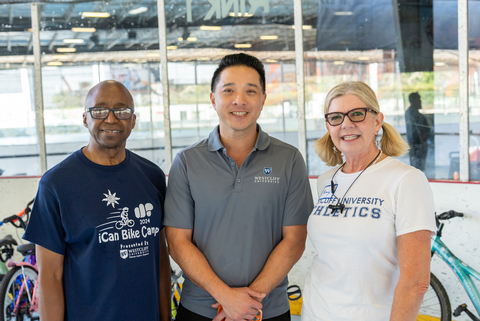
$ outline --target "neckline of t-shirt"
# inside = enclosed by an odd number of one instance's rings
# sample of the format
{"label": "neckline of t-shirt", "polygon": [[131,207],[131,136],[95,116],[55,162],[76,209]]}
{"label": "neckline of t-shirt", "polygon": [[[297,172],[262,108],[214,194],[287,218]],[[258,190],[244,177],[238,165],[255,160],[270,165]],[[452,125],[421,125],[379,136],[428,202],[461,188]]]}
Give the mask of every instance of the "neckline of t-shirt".
{"label": "neckline of t-shirt", "polygon": [[85,164],[90,167],[103,171],[108,172],[116,172],[122,170],[129,164],[130,158],[130,152],[127,148],[126,151],[126,156],[124,160],[120,163],[116,165],[109,165],[111,166],[97,164],[88,159],[82,151],[83,147],[77,151],[76,154],[79,159]]}
{"label": "neckline of t-shirt", "polygon": [[[378,169],[389,163],[395,159],[387,155],[387,157],[381,161],[376,163],[376,164],[370,166],[362,175],[362,176],[377,170]],[[340,170],[337,174],[338,177],[347,178],[356,177],[363,171],[360,171],[352,173],[345,173]]]}

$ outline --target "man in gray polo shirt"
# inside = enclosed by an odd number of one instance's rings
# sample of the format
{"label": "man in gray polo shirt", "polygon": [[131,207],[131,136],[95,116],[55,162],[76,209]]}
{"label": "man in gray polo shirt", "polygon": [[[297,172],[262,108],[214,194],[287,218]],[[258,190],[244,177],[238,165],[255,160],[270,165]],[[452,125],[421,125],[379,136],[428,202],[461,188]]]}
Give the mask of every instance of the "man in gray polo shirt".
{"label": "man in gray polo shirt", "polygon": [[[266,100],[264,66],[257,58],[244,54],[234,54],[223,58],[213,76],[210,97],[213,106],[219,117],[219,125],[210,133],[209,137],[185,149],[178,153],[170,170],[166,200],[164,222],[171,257],[177,262],[184,272],[185,279],[177,321],[215,320],[251,320],[261,308],[264,320],[281,321],[290,319],[289,304],[286,292],[288,281],[286,275],[303,253],[306,239],[306,223],[313,206],[313,201],[304,160],[297,149],[266,134],[257,123]],[[217,309],[220,304],[224,310],[217,315]]]}

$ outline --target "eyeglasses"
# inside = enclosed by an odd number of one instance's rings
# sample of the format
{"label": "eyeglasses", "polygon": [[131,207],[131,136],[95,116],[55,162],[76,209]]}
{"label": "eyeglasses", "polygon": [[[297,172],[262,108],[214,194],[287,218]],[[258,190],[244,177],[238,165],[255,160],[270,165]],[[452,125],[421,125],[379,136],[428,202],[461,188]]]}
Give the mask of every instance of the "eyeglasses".
{"label": "eyeglasses", "polygon": [[351,122],[362,122],[366,117],[367,111],[369,111],[375,114],[379,114],[376,111],[370,108],[355,108],[357,109],[353,109],[346,113],[336,112],[325,114],[325,120],[332,126],[337,126],[343,123],[346,115],[349,118]]}
{"label": "eyeglasses", "polygon": [[87,109],[87,112],[90,112],[92,118],[97,119],[105,119],[109,116],[110,112],[113,112],[114,116],[119,120],[123,120],[130,119],[134,113],[134,109],[127,107],[119,107],[112,109],[105,107],[92,107]]}

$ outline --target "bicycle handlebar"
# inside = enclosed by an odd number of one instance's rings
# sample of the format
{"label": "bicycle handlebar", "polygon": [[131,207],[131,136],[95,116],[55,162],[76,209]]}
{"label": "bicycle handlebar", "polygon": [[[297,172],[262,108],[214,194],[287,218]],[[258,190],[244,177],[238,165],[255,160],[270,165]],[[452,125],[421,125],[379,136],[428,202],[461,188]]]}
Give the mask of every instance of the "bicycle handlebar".
{"label": "bicycle handlebar", "polygon": [[[14,215],[12,215],[0,221],[0,226],[1,226],[6,223],[10,223],[16,227],[17,228],[21,228],[26,229],[26,222],[28,222],[28,215],[30,214],[31,210],[31,206],[35,200],[31,200],[23,210],[22,210],[18,213]],[[24,221],[21,217],[23,216],[27,217]],[[15,223],[18,222],[18,224]]]}
{"label": "bicycle handlebar", "polygon": [[[18,228],[22,227],[20,228],[26,229],[26,225],[23,219],[18,215],[13,215],[8,217],[3,220],[3,223],[10,223],[16,227]],[[14,222],[17,221],[18,221],[18,225]]]}
{"label": "bicycle handlebar", "polygon": [[451,211],[444,212],[440,214],[436,215],[436,218],[440,220],[448,220],[455,217],[462,217],[465,215],[462,213],[460,213],[453,210],[449,210]]}
{"label": "bicycle handlebar", "polygon": [[462,217],[465,215],[462,213],[460,213],[453,210],[449,210],[451,211],[444,212],[435,216],[435,217],[437,228],[436,236],[440,237],[442,236],[442,232],[444,225],[444,223],[439,221],[442,220],[448,220],[455,217]]}

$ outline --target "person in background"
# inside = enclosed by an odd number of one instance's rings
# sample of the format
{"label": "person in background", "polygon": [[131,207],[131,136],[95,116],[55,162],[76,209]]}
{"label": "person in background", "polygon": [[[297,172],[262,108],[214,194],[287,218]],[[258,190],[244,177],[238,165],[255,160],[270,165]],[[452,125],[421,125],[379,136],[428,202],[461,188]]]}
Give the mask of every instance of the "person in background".
{"label": "person in background", "polygon": [[410,107],[406,110],[405,114],[407,138],[408,143],[410,146],[409,155],[410,161],[410,165],[423,171],[425,171],[426,160],[428,151],[428,140],[430,137],[430,126],[425,116],[418,111],[422,108],[421,96],[416,92],[409,94]]}
{"label": "person in background", "polygon": [[[263,65],[257,58],[243,53],[224,56],[212,78],[210,100],[219,117],[219,125],[210,133],[209,137],[179,152],[176,156],[170,171],[165,207],[165,225],[170,254],[183,270],[185,280],[176,321],[251,320],[261,308],[264,320],[279,321],[290,320],[289,304],[287,294],[287,274],[303,253],[306,239],[306,224],[313,202],[304,159],[296,148],[269,136],[257,123],[266,99],[265,86],[265,73]],[[221,305],[223,309],[217,316],[217,308]]]}
{"label": "person in background", "polygon": [[134,102],[130,93],[121,83],[109,80],[99,83],[90,90],[86,98],[83,124],[91,133],[89,144],[73,154],[44,174],[40,181],[31,216],[24,238],[36,244],[37,263],[39,271],[39,305],[40,319],[49,321],[64,320],[94,321],[117,320],[170,320],[170,268],[162,222],[164,198],[166,192],[165,175],[158,166],[126,149],[126,141],[135,125]]}
{"label": "person in background", "polygon": [[[393,158],[406,152],[408,147],[399,134],[392,126],[386,123],[373,90],[363,82],[345,82],[335,87],[327,94],[324,107],[327,133],[316,142],[315,149],[320,158],[329,166],[337,166],[318,177],[317,183],[318,199],[308,221],[308,236],[317,252],[313,260],[310,273],[305,282],[302,321],[320,320],[325,321],[412,321],[416,319],[423,296],[429,287],[430,265],[430,238],[435,229],[433,194],[425,175],[420,171]],[[377,148],[376,137],[383,128],[383,135]]]}

